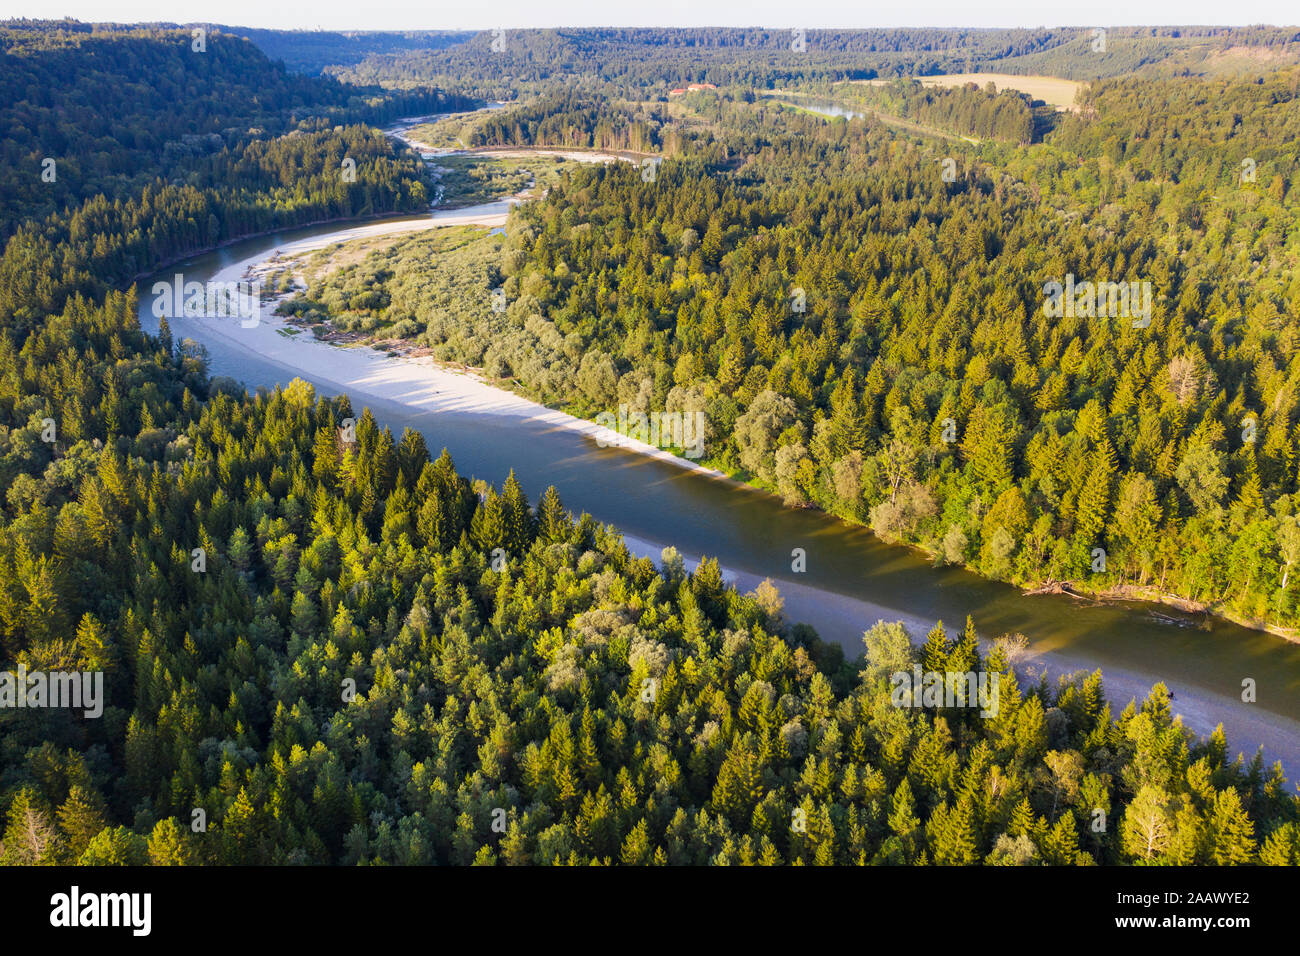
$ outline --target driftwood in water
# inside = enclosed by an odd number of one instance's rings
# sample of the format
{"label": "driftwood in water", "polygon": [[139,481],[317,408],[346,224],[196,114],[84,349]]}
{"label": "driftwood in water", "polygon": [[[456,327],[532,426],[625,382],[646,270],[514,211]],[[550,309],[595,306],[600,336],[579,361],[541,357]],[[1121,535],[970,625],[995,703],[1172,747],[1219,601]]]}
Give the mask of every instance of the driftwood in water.
{"label": "driftwood in water", "polygon": [[1065,581],[1048,581],[1032,589],[1028,589],[1023,592],[1029,596],[1053,594],[1061,594],[1077,598],[1082,598],[1086,596],[1075,591],[1070,583]]}
{"label": "driftwood in water", "polygon": [[1184,618],[1179,618],[1153,611],[1148,611],[1149,617],[1161,623],[1172,625],[1184,628],[1199,626],[1198,622]]}

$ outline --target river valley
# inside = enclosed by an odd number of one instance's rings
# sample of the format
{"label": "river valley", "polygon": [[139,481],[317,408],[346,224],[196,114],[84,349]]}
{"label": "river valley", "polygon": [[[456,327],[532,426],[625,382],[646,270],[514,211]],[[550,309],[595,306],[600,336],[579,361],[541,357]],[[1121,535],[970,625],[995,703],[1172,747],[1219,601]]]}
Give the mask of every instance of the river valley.
{"label": "river valley", "polygon": [[[1300,764],[1300,646],[1266,633],[1140,603],[1100,603],[1059,595],[1032,596],[958,568],[933,568],[921,553],[884,543],[869,532],[816,511],[785,508],[777,498],[670,460],[597,444],[593,427],[460,373],[362,348],[338,348],[289,331],[278,318],[263,316],[256,328],[244,329],[238,319],[169,318],[176,339],[190,338],[207,348],[211,374],[229,376],[253,388],[283,385],[300,376],[326,394],[349,393],[356,411],[368,407],[398,434],[406,426],[422,430],[433,453],[446,446],[461,473],[499,483],[512,467],[534,503],[548,484],[556,485],[566,505],[622,529],[632,550],[651,556],[670,543],[690,559],[715,556],[733,581],[748,591],[766,576],[779,585],[789,618],[808,622],[853,657],[862,651],[861,634],[879,619],[905,621],[917,641],[937,619],[955,633],[970,613],[983,636],[1022,633],[1029,639],[1029,662],[1051,674],[1102,667],[1106,690],[1116,712],[1162,680],[1176,693],[1173,708],[1200,735],[1224,723],[1231,751],[1250,755],[1262,744],[1266,761],[1281,760],[1292,775]],[[163,270],[157,280],[232,281],[276,252],[290,253],[355,238],[466,224],[503,226],[510,205],[503,201],[375,223],[308,227],[239,242]],[[156,332],[149,279],[140,284],[140,325]],[[1244,680],[1254,681],[1258,702],[1241,701]],[[795,548],[806,554],[806,571],[793,571]]]}

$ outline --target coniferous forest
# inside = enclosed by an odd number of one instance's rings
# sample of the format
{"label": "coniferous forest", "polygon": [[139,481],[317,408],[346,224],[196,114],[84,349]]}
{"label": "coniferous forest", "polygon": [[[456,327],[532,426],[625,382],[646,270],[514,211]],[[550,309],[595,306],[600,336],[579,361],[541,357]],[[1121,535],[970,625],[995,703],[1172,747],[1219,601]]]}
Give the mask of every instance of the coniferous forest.
{"label": "coniferous forest", "polygon": [[[7,20],[0,28],[0,671],[102,673],[103,713],[0,705],[0,865],[1300,865],[1298,771],[1254,756],[1257,741],[1188,731],[1164,682],[1133,703],[1108,699],[1101,669],[1033,679],[1019,669],[1016,639],[957,620],[924,633],[864,619],[861,645],[847,651],[786,613],[777,587],[735,588],[716,559],[637,558],[618,529],[566,505],[566,489],[462,472],[434,433],[392,429],[361,403],[305,380],[254,391],[213,373],[198,343],[140,327],[141,280],[162,266],[246,236],[313,223],[426,213],[440,188],[428,162],[385,130],[401,119],[455,113],[463,147],[628,151],[634,159],[570,164],[509,213],[503,235],[413,236],[295,292],[281,313],[409,344],[582,419],[616,407],[706,411],[709,464],[743,481],[997,580],[1172,597],[1285,634],[1300,622],[1300,358],[1297,354],[1300,33],[1271,28],[1115,31],[1110,58],[1092,65],[1079,38],[1050,30],[808,32],[806,57],[779,31],[518,31],[505,68],[488,58],[491,34],[316,35],[224,28],[150,27]],[[1150,322],[1047,313],[1043,285],[1066,277],[1152,286]],[[1056,112],[1008,88],[924,89],[905,78],[951,71],[1053,72],[1086,83],[1073,109]],[[997,676],[994,714],[959,700],[900,707],[895,675],[916,671]],[[771,98],[775,90],[843,102],[865,115],[836,119]],[[1229,52],[1252,44],[1273,54],[1259,76],[1226,71]],[[901,79],[847,93],[851,80]]]}

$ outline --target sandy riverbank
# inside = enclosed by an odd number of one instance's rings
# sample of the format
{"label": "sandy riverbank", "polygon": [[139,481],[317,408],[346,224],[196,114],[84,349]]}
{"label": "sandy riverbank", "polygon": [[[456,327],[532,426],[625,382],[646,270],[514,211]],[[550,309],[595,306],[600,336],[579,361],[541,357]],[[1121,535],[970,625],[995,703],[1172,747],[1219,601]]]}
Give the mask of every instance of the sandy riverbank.
{"label": "sandy riverbank", "polygon": [[544,156],[588,163],[606,163],[619,161],[638,163],[642,154],[631,154],[625,155],[589,149],[549,147],[436,147],[409,135],[409,130],[419,123],[392,128],[386,131],[387,135],[397,139],[418,152],[427,160],[463,156],[468,156],[492,159],[521,158]]}
{"label": "sandy riverbank", "polygon": [[[730,481],[723,473],[678,457],[665,450],[626,437],[609,428],[563,413],[492,385],[472,373],[440,366],[430,359],[388,355],[366,346],[341,347],[317,341],[309,331],[263,309],[257,325],[246,329],[239,318],[171,318],[174,335],[202,341],[220,338],[226,345],[295,370],[306,380],[326,380],[351,394],[358,408],[369,397],[429,412],[450,412],[527,419],[580,433],[600,443],[660,459],[690,471]],[[227,265],[211,278],[215,283],[239,280],[277,254],[286,256],[317,249],[343,241],[457,225],[503,226],[510,200],[461,209],[436,212],[429,219],[412,222],[383,222],[344,230],[295,242]]]}

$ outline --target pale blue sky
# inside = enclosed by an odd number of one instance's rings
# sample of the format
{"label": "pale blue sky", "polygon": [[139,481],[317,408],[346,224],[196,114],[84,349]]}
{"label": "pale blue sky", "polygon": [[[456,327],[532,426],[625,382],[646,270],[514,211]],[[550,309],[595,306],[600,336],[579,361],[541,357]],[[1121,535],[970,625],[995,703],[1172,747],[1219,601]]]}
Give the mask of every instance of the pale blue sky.
{"label": "pale blue sky", "polygon": [[642,0],[638,2],[599,0],[495,0],[489,3],[406,0],[174,0],[164,3],[143,0],[0,0],[0,17],[56,18],[66,16],[85,21],[139,22],[143,21],[206,22],[285,29],[483,29],[502,27],[591,26],[761,26],[773,28],[940,26],[1005,27],[1179,24],[1300,24],[1300,7],[1295,0],[1067,0],[1052,3],[1030,0],[986,0],[976,3],[953,0],[930,0],[920,3],[884,3],[859,0]]}

